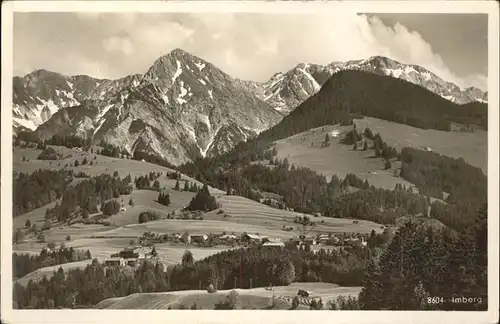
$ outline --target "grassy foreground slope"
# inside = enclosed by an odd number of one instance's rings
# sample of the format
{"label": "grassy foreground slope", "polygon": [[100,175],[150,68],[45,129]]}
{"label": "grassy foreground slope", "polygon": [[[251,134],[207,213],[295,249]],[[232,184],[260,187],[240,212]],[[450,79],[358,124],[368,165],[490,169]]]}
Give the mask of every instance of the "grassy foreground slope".
{"label": "grassy foreground slope", "polygon": [[[215,304],[223,300],[231,290],[220,290],[216,293],[210,293],[200,290],[188,290],[184,291],[180,291],[160,293],[152,293],[134,294],[126,297],[106,299],[97,304],[96,308],[103,309],[169,309],[167,308],[177,309],[181,304],[189,307],[196,302],[197,306],[202,309],[213,309]],[[340,296],[357,296],[362,287],[341,287],[335,284],[327,283],[300,283],[296,282],[288,286],[279,286],[273,287],[275,299],[276,309],[289,309],[291,305],[291,300],[297,293],[300,288],[312,292],[311,297],[321,298],[325,303]],[[237,309],[263,309],[270,306],[273,292],[264,288],[253,288],[251,289],[235,289],[239,295]]]}

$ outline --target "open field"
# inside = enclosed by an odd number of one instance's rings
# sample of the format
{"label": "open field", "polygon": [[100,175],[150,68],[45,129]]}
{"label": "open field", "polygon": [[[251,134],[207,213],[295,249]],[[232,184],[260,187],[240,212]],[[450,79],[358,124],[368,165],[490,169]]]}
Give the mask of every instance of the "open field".
{"label": "open field", "polygon": [[432,130],[433,129],[426,130],[406,125],[386,121],[375,118],[366,117],[360,120],[354,120],[357,126],[361,131],[368,127],[372,130],[373,134],[380,133],[381,137],[389,145],[394,146],[399,150],[404,147],[411,147],[419,149],[425,146],[431,147],[434,152],[447,156],[455,158],[462,158],[468,163],[474,166],[481,168],[486,175],[487,171],[487,143],[488,135],[486,131],[478,129],[471,133],[455,131],[451,132]]}
{"label": "open field", "polygon": [[[138,215],[144,211],[153,211],[165,216],[169,213],[183,208],[188,205],[191,200],[196,194],[192,192],[180,191],[173,190],[175,183],[173,183],[171,187],[167,187],[166,192],[169,192],[171,203],[169,206],[164,206],[156,201],[159,193],[157,191],[147,190],[134,190],[131,195],[125,195],[121,196],[123,199],[123,203],[126,210],[113,215],[106,220],[110,221],[113,225],[120,226],[138,223]],[[130,197],[133,201],[135,206],[130,206],[128,205]]]}
{"label": "open field", "polygon": [[[188,307],[195,303],[202,309],[214,309],[214,304],[225,299],[225,296],[232,290],[220,290],[216,293],[211,294],[205,291],[199,290],[187,290],[185,291],[180,291],[160,293],[152,293],[134,294],[126,297],[116,298],[111,298],[100,302],[96,307],[102,309],[166,309],[170,306],[172,309],[176,309],[182,304]],[[361,287],[339,287],[338,285],[327,283],[293,283],[288,286],[278,286],[273,288],[275,297],[276,309],[289,309],[291,305],[291,300],[297,293],[300,288],[312,292],[311,297],[321,298],[324,304],[333,299],[335,299],[339,296],[356,296],[360,293]],[[235,289],[239,295],[238,309],[263,309],[269,306],[273,295],[273,291],[268,290],[262,288],[244,289]]]}
{"label": "open field", "polygon": [[[79,268],[83,269],[92,262],[92,259],[89,260],[79,261],[41,268],[34,271],[21,278],[16,280],[15,282],[20,284],[26,286],[31,279],[35,282],[43,279],[46,275],[49,280],[52,276],[54,271],[57,271],[61,266],[66,274],[68,270],[73,269]],[[98,260],[101,261],[103,260]]]}
{"label": "open field", "polygon": [[[304,214],[290,211],[276,209],[268,206],[240,196],[223,196],[217,200],[222,204],[221,209],[231,217],[226,218],[213,212],[206,214],[205,219],[216,219],[225,220],[230,222],[243,223],[253,225],[269,226],[271,228],[276,228],[285,233],[294,233],[292,232],[286,232],[281,230],[282,225],[296,228],[298,225],[293,222],[296,216],[304,216]],[[334,233],[343,232],[368,233],[373,229],[377,232],[381,232],[380,225],[371,221],[359,220],[358,224],[354,224],[352,219],[345,219],[325,217],[315,217],[312,215],[308,215],[316,224],[316,228],[310,233],[326,233],[330,232]]]}
{"label": "open field", "polygon": [[[241,234],[245,232],[287,239],[297,236],[297,225],[292,222],[296,216],[303,216],[303,214],[282,210],[275,209],[240,196],[224,196],[218,199],[222,206],[222,210],[230,217],[225,217],[215,211],[204,214],[204,220],[163,220],[153,221],[141,224],[131,224],[98,233],[97,236],[105,238],[114,237],[136,237],[149,230],[156,233],[181,233],[187,231],[191,233],[220,233],[224,232]],[[322,217],[309,216],[316,222],[316,226],[310,233],[347,232],[370,233],[372,229],[377,232],[381,232],[380,224],[363,220],[359,220],[358,224],[353,224],[353,219],[345,219]],[[294,227],[294,231],[286,231],[282,230],[282,225]]]}
{"label": "open field", "polygon": [[[140,161],[116,158],[93,154],[86,152],[81,152],[75,149],[70,149],[60,146],[52,146],[65,157],[71,154],[71,157],[56,161],[36,160],[36,157],[43,151],[38,149],[13,147],[13,170],[16,172],[32,173],[38,169],[71,169],[75,172],[83,172],[93,176],[105,173],[113,174],[116,170],[121,178],[130,174],[133,180],[137,176],[145,175],[150,172],[163,172],[164,175],[158,179],[161,187],[173,188],[176,181],[165,177],[166,172],[174,172],[174,170],[158,165]],[[197,184],[197,186],[203,185],[196,180],[186,176],[182,175],[181,181],[186,180]],[[223,194],[224,192],[215,188],[210,188],[211,194]],[[93,165],[81,165],[82,160],[86,157],[89,162],[94,161]],[[76,167],[69,166],[76,160],[80,161],[80,165]],[[22,162],[23,156],[28,158],[29,162]],[[180,183],[182,188],[183,182]]]}
{"label": "open field", "polygon": [[[191,192],[173,190],[175,183],[170,187],[165,190],[170,194],[171,202],[170,206],[165,206],[157,202],[158,192],[151,190],[141,190],[135,189],[131,195],[122,195],[119,199],[126,209],[106,219],[115,226],[120,226],[138,223],[138,215],[144,211],[153,211],[165,216],[172,211],[180,209],[186,206],[196,194]],[[45,221],[45,213],[47,209],[55,207],[55,201],[49,204],[33,210],[30,212],[13,218],[13,225],[14,229],[25,227],[26,220],[30,220],[31,224],[35,224],[38,228],[42,227]],[[129,206],[130,197],[133,201],[135,206]],[[110,228],[101,226],[106,230]],[[84,225],[88,228],[89,225]],[[79,226],[85,226],[80,224]]]}
{"label": "open field", "polygon": [[28,219],[30,220],[31,224],[36,224],[37,228],[43,227],[45,220],[45,214],[46,210],[55,206],[56,202],[55,201],[48,204],[33,210],[27,213],[18,216],[13,218],[13,228],[16,229],[20,228],[21,229],[25,228],[25,224]]}
{"label": "open field", "polygon": [[[403,179],[395,176],[395,171],[401,167],[400,161],[392,161],[392,169],[384,170],[384,158],[374,158],[373,148],[363,152],[361,148],[354,152],[352,145],[341,144],[340,140],[346,132],[350,130],[353,126],[326,125],[328,126],[320,127],[276,141],[276,147],[279,159],[287,158],[290,164],[307,167],[329,178],[335,174],[342,178],[349,173],[353,173],[362,179],[366,179],[374,186],[393,190],[397,183],[408,186],[411,184]],[[424,146],[429,146],[437,153],[456,158],[462,157],[465,161],[475,166],[482,168],[485,173],[487,169],[487,132],[478,129],[473,133],[426,130],[373,118],[355,119],[358,130],[363,131],[368,126],[374,134],[379,133],[384,141],[400,150],[404,147],[413,147],[421,150]],[[321,143],[324,139],[327,132],[330,136],[330,147],[321,147]],[[337,138],[331,135],[337,133]],[[313,141],[314,146],[310,147]]]}
{"label": "open field", "polygon": [[[396,170],[400,167],[400,162],[393,160],[392,168],[388,170],[384,170],[384,158],[374,158],[374,150],[362,151],[360,147],[357,151],[353,151],[353,146],[340,143],[340,140],[346,132],[353,128],[350,126],[325,126],[314,129],[277,141],[275,146],[278,152],[278,158],[281,159],[287,158],[290,164],[309,168],[325,176],[329,180],[335,174],[343,179],[349,172],[355,174],[362,179],[366,179],[372,184],[377,187],[388,189],[394,189],[397,183],[409,187],[411,183],[395,175]],[[331,134],[333,132],[339,132],[338,138],[330,136],[330,147],[320,147],[325,138],[326,133]],[[314,142],[314,147],[310,147],[312,142]]]}
{"label": "open field", "polygon": [[[199,309],[214,309],[215,304],[224,301],[229,291],[223,292],[209,293],[205,291],[177,291],[179,292],[151,293],[135,294],[120,298],[113,298],[102,301],[95,307],[99,309],[169,309],[179,309],[181,304],[189,308],[195,303]],[[271,305],[271,301],[268,297],[254,296],[250,294],[240,294],[238,300],[237,309],[263,309]],[[284,301],[276,299],[276,309],[283,309],[285,310],[290,308],[290,304]]]}
{"label": "open field", "polygon": [[[91,252],[92,258],[104,259],[109,258],[111,254],[117,253],[124,248],[128,246],[131,239],[137,242],[134,236],[129,238],[83,238],[65,242],[65,246],[77,249],[88,250]],[[155,248],[163,264],[175,264],[180,263],[183,253],[187,250],[191,251],[195,260],[199,260],[219,252],[230,249],[230,247],[217,247],[207,248],[181,244],[162,243],[160,244],[155,244]],[[30,242],[17,245],[13,247],[13,252],[19,253],[40,254],[41,250],[47,244],[35,242]]]}

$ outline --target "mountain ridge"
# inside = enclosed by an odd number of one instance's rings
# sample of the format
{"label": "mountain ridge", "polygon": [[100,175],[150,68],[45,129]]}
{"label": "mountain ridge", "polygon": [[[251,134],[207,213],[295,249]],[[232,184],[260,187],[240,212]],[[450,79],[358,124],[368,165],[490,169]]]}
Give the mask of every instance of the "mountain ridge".
{"label": "mountain ridge", "polygon": [[388,76],[418,85],[450,101],[450,96],[457,101],[480,102],[479,97],[487,98],[487,94],[476,88],[459,89],[456,85],[441,79],[424,68],[416,65],[406,65],[382,56],[375,56],[367,59],[332,63],[326,66],[315,64],[301,63],[285,73],[277,72],[266,82],[261,83],[233,78],[209,62],[181,49],[177,48],[155,60],[144,74],[135,74],[116,79],[99,79],[84,75],[67,76],[42,69],[36,70],[22,77],[14,77],[13,124],[15,130],[36,129],[35,133],[45,140],[54,135],[76,135],[120,146],[131,154],[138,150],[160,156],[177,164],[212,154],[220,154],[232,148],[237,143],[257,135],[278,123],[295,108],[314,96],[333,75],[345,71],[362,71],[381,76]]}
{"label": "mountain ridge", "polygon": [[335,62],[325,65],[306,63],[300,63],[285,73],[281,72],[275,73],[267,82],[255,83],[254,87],[258,88],[258,94],[267,102],[277,110],[286,114],[295,109],[298,105],[317,92],[330,76],[338,72],[348,70],[357,70],[395,77],[424,87],[450,101],[461,104],[477,101],[482,102],[487,102],[487,93],[473,87],[461,88],[451,82],[445,81],[434,73],[421,66],[413,64],[404,64],[383,56],[373,56],[367,59],[342,62]]}
{"label": "mountain ridge", "polygon": [[263,139],[269,142],[296,134],[312,128],[330,124],[353,124],[354,120],[366,116],[378,118],[425,129],[451,130],[451,123],[479,126],[487,129],[487,105],[483,103],[473,102],[461,105],[450,101],[420,85],[396,78],[358,70],[345,70],[337,73],[328,79],[319,91],[310,97],[274,126],[259,135],[259,139]]}
{"label": "mountain ridge", "polygon": [[181,163],[194,158],[227,150],[239,142],[257,134],[273,125],[281,119],[281,115],[234,79],[213,65],[195,56],[181,50],[174,50],[156,60],[144,75],[129,82],[123,82],[111,91],[94,93],[89,99],[83,100],[80,105],[55,112],[48,121],[37,128],[36,133],[42,138],[47,139],[54,135],[78,135],[122,147],[132,155],[136,150],[156,154],[176,164]]}

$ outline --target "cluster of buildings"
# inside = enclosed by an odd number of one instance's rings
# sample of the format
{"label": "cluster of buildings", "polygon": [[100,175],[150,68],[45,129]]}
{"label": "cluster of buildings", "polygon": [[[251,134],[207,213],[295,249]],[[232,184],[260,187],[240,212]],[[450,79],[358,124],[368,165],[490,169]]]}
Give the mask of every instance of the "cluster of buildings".
{"label": "cluster of buildings", "polygon": [[116,254],[114,254],[109,258],[104,261],[105,266],[116,266],[123,267],[128,266],[135,267],[143,261],[148,259],[155,260],[157,256],[155,250],[150,248],[140,246],[142,247],[128,247]]}
{"label": "cluster of buildings", "polygon": [[368,244],[363,236],[356,236],[340,237],[330,234],[322,234],[315,236],[300,236],[296,238],[292,238],[290,241],[294,243],[298,246],[305,245],[313,246],[320,245],[343,246],[353,246],[357,245],[363,247],[364,247]]}
{"label": "cluster of buildings", "polygon": [[[173,242],[181,242],[187,244],[202,244],[208,241],[210,237],[218,243],[222,243],[244,245],[257,245],[263,248],[267,248],[272,249],[285,247],[285,243],[281,239],[250,233],[244,233],[240,235],[232,234],[225,234],[217,235],[201,233],[192,234],[186,233],[183,234],[177,233],[170,235],[165,234],[145,233],[139,238],[140,243],[140,247],[128,247],[116,254],[105,260],[105,266],[118,266],[123,267],[127,266],[136,267],[141,261],[149,259],[157,260],[157,254],[153,246],[154,243]],[[330,234],[321,234],[316,236],[307,236],[303,235],[290,239],[289,242],[295,243],[298,247],[323,245],[342,246],[357,246],[364,247],[368,244],[363,236],[337,236]]]}

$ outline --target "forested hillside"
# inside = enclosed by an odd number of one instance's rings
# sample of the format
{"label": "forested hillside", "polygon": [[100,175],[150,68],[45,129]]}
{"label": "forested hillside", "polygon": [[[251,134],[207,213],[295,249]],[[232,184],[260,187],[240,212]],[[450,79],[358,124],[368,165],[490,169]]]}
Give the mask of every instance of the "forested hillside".
{"label": "forested hillside", "polygon": [[419,86],[393,77],[376,75],[371,73],[359,71],[342,71],[333,75],[323,86],[319,92],[308,99],[282,120],[279,124],[260,134],[259,139],[267,141],[271,141],[283,138],[317,127],[325,125],[344,124],[352,124],[352,120],[358,116],[369,116],[426,129],[450,130],[450,122],[476,125],[486,129],[487,125],[487,104],[475,103],[463,105],[458,105],[439,96]]}

